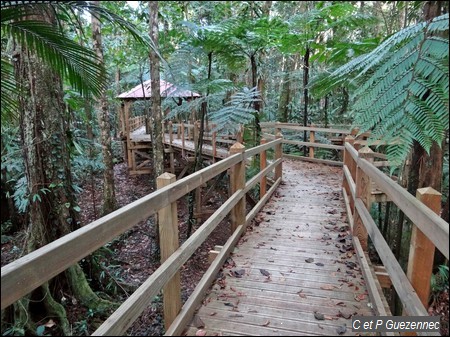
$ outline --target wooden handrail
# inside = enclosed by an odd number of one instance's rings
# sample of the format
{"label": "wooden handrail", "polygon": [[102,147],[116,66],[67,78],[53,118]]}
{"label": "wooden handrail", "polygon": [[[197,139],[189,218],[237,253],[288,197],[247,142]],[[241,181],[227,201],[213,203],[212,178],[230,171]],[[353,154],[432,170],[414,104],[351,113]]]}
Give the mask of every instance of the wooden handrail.
{"label": "wooden handrail", "polygon": [[[397,205],[414,223],[424,236],[448,259],[449,253],[449,225],[433,211],[377,168],[376,164],[367,160],[378,156],[365,148],[358,152],[350,142],[353,142],[353,137],[347,137],[345,145],[345,162],[343,168],[344,177],[343,192],[350,224],[353,231],[357,219],[363,224],[373,243],[406,310],[408,315],[428,315],[427,311],[423,304],[428,300],[418,296],[414,287],[402,269],[376,225],[371,216],[368,208],[364,201],[370,199],[371,187],[371,181]],[[354,245],[361,245],[364,249],[364,243],[354,239]],[[357,178],[351,172],[356,166],[358,171]],[[428,259],[428,263],[433,263],[432,259]],[[366,175],[361,181],[361,175]],[[366,159],[361,156],[363,152]],[[350,206],[354,204],[354,209]],[[427,272],[431,273],[431,269]]]}
{"label": "wooden handrail", "polygon": [[380,189],[389,196],[392,201],[404,212],[433,243],[448,260],[449,256],[449,224],[404,189],[366,160],[359,159],[358,164],[373,180]]}
{"label": "wooden handrail", "polygon": [[[181,197],[228,169],[244,163],[247,158],[267,149],[281,146],[282,138],[244,152],[235,154],[180,180],[162,188],[89,224],[1,268],[1,309],[5,308],[80,260],[127,230],[143,219],[172,204]],[[245,199],[245,194],[258,183],[260,179],[271,171],[280,167],[282,159],[280,154],[279,158],[253,178],[243,185],[239,185],[230,197],[188,240],[163,262],[159,268],[95,331],[93,335],[121,335],[138,317],[146,307],[149,299],[156,295],[177,272],[214,229],[236,205]],[[251,219],[268,199],[280,182],[281,176],[265,196],[250,212],[247,216],[239,214],[239,222],[233,236],[233,242],[237,241],[236,233],[241,234]],[[216,275],[209,272],[208,277],[212,280],[211,275]],[[174,322],[180,321],[175,318]]]}
{"label": "wooden handrail", "polygon": [[[342,138],[352,132],[350,130],[326,128],[324,128],[313,126],[304,126],[299,124],[272,122],[264,122],[260,124],[262,129],[273,128],[276,132],[285,129],[290,130],[305,131],[309,131],[309,141],[302,141],[283,139],[283,144],[289,144],[309,147],[309,156],[305,157],[296,155],[284,154],[285,157],[289,158],[318,163],[322,163],[332,165],[343,166],[341,161],[314,158],[314,148],[321,148],[341,151],[345,150],[343,145],[338,145],[316,142],[316,132],[331,133],[333,134],[338,133]],[[276,139],[275,135],[263,131],[262,136],[270,140],[272,139]]]}

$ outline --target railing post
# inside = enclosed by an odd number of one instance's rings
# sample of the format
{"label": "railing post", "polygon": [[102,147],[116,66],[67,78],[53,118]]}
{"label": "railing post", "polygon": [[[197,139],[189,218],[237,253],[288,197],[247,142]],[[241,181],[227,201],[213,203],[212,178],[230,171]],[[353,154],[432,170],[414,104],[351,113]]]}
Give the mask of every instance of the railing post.
{"label": "railing post", "polygon": [[[349,171],[350,171],[351,175],[354,180],[356,179],[355,174],[355,168],[356,164],[352,157],[348,151],[345,147],[345,143],[350,143],[348,144],[353,145],[354,141],[354,137],[352,136],[346,136],[344,140],[344,146],[343,163],[345,167],[346,165]],[[353,210],[354,208],[354,201],[352,196],[351,198],[351,193],[349,185],[344,174],[343,185],[343,186],[346,192],[349,197],[350,205],[350,209]]]}
{"label": "railing post", "polygon": [[168,124],[169,140],[171,146],[173,142],[173,125],[172,121],[169,121]]}
{"label": "railing post", "polygon": [[194,124],[193,132],[193,136],[194,146],[195,150],[197,150],[198,143],[199,131],[198,125],[198,121],[195,121]]}
{"label": "railing post", "polygon": [[213,131],[212,136],[212,149],[213,159],[212,157],[213,163],[215,163],[216,159],[217,152],[216,143],[217,132],[215,131]]}
{"label": "railing post", "polygon": [[[275,160],[283,158],[282,157],[282,142],[279,143],[281,144],[276,145],[275,148]],[[282,177],[282,162],[280,162],[275,168],[275,182],[277,179]],[[277,140],[278,139],[283,138],[283,136],[280,131],[280,129],[276,128],[277,131],[275,136]]]}
{"label": "railing post", "polygon": [[[267,178],[265,174],[262,178],[261,176],[260,189],[260,200],[263,199],[263,198],[266,193]],[[260,171],[262,171],[266,168],[267,164],[266,155],[266,150],[265,150],[261,152],[260,157]],[[267,140],[263,138],[262,138],[260,142],[262,146],[262,144],[266,144],[267,142]]]}
{"label": "railing post", "polygon": [[181,127],[181,134],[182,150],[182,155],[184,158],[185,154],[185,127],[184,122],[182,122]]}
{"label": "railing post", "polygon": [[[434,244],[430,241],[416,225],[413,225],[411,237],[407,273],[408,278],[426,309],[428,310],[432,270],[434,258],[435,248]],[[441,208],[441,194],[429,186],[428,188],[422,188],[417,190],[415,197],[437,214],[440,214]]]}
{"label": "railing post", "polygon": [[[360,198],[368,210],[370,211],[372,200],[371,196],[372,188],[372,183],[370,177],[357,165],[356,172],[356,198]],[[367,252],[368,246],[368,234],[366,229],[358,212],[354,206],[353,212],[355,216],[354,219],[353,235],[357,236],[361,244],[362,249]],[[366,158],[370,161],[374,160],[367,155],[374,152],[370,148],[366,146],[358,151],[359,157],[363,159]]]}
{"label": "railing post", "polygon": [[[230,191],[232,196],[237,190],[245,188],[245,163],[243,159],[231,168],[230,183],[231,190]],[[231,211],[231,232],[233,233],[239,225],[245,224],[246,213],[245,204],[245,196],[243,196],[234,207]],[[238,153],[242,153],[245,151],[245,147],[241,144],[237,142],[230,147],[229,154],[230,156]]]}
{"label": "railing post", "polygon": [[[314,158],[314,153],[315,149],[314,146],[310,146],[309,149],[309,156],[310,158]],[[315,143],[315,132],[311,130],[310,133],[310,143]],[[311,125],[311,127],[315,127],[315,125]]]}
{"label": "railing post", "polygon": [[[178,227],[177,206],[176,201],[158,211],[159,235],[160,242],[161,262],[162,263],[168,259],[179,247]],[[178,271],[167,283],[163,289],[164,319],[166,331],[168,329],[180,311],[181,309],[181,299],[180,272]],[[168,173],[164,173],[157,178],[157,189],[160,189],[175,182],[177,177],[173,174]]]}

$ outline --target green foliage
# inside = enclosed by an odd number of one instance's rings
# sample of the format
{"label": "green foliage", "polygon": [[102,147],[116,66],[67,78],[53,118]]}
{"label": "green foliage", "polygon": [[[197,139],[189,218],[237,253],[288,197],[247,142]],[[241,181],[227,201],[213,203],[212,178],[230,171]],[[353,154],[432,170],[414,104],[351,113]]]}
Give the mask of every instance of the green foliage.
{"label": "green foliage", "polygon": [[358,57],[336,70],[324,80],[315,83],[326,92],[337,86],[352,82],[360,87],[355,93],[356,101],[352,108],[355,126],[359,126],[361,132],[372,131],[371,140],[381,139],[389,143],[396,143],[387,147],[387,156],[396,167],[405,159],[415,139],[428,152],[433,142],[441,143],[449,124],[448,99],[449,86],[448,65],[448,37],[439,37],[443,34],[448,34],[448,14],[436,18],[430,22],[423,22],[404,29],[390,37],[370,53]]}
{"label": "green foliage", "polygon": [[210,117],[211,121],[217,124],[217,131],[222,132],[228,132],[234,134],[239,130],[240,124],[247,124],[252,122],[257,111],[252,108],[254,101],[257,100],[260,95],[256,88],[251,89],[243,88],[242,91],[238,92],[231,96],[230,101],[226,103],[223,107],[218,110],[211,112]]}
{"label": "green foliage", "polygon": [[446,289],[448,289],[449,283],[449,267],[446,265],[442,265],[438,266],[438,271],[436,274],[432,274],[431,281],[431,291],[434,293],[438,293]]}
{"label": "green foliage", "polygon": [[[81,13],[88,13],[128,31],[137,41],[154,49],[154,45],[147,35],[142,36],[136,27],[121,17],[101,7],[95,6],[85,1],[48,2],[44,3],[31,3],[27,1],[3,1],[1,5],[1,39],[13,39],[27,48],[55,71],[63,78],[67,80],[73,88],[85,96],[93,95],[98,96],[106,86],[107,78],[106,70],[93,51],[80,45],[63,30],[62,21],[68,27],[76,27],[83,31],[82,23],[79,18]],[[1,76],[2,80],[1,93],[2,117],[10,117],[17,109],[17,99],[21,92],[17,89],[11,64],[16,56],[2,50],[2,59]],[[44,21],[30,20],[29,17],[49,10],[49,6],[53,9],[58,21],[56,25]]]}

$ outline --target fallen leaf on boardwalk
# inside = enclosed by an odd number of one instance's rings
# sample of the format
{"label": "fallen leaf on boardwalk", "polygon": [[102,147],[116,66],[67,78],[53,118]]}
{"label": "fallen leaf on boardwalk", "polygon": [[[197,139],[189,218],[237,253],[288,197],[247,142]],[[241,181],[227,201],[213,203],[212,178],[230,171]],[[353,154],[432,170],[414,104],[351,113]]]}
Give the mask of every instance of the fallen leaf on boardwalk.
{"label": "fallen leaf on boardwalk", "polygon": [[324,315],[324,319],[327,320],[332,320],[337,319],[337,318],[327,315]]}
{"label": "fallen leaf on boardwalk", "polygon": [[306,298],[306,294],[303,293],[303,289],[298,292],[296,293],[302,298]]}
{"label": "fallen leaf on boardwalk", "polygon": [[350,313],[341,312],[339,309],[338,316],[341,317],[342,317],[346,319],[350,319],[352,316],[352,314]]}
{"label": "fallen leaf on boardwalk", "polygon": [[245,273],[245,269],[242,269],[238,270],[233,270],[232,272],[234,277],[239,278],[241,278]]}
{"label": "fallen leaf on boardwalk", "polygon": [[308,258],[304,260],[306,261],[304,262],[310,263],[314,262],[314,259],[312,258]]}
{"label": "fallen leaf on boardwalk", "polygon": [[325,319],[324,315],[320,313],[315,311],[314,313],[314,317],[318,320],[323,320]]}
{"label": "fallen leaf on boardwalk", "polygon": [[271,274],[266,270],[264,269],[259,269],[262,275],[267,276],[265,277],[270,277]]}
{"label": "fallen leaf on boardwalk", "polygon": [[261,325],[263,326],[268,326],[270,324],[270,320],[267,320],[266,322]]}
{"label": "fallen leaf on boardwalk", "polygon": [[196,336],[206,336],[206,331],[201,329],[196,332]]}
{"label": "fallen leaf on boardwalk", "polygon": [[346,324],[342,325],[344,326],[339,326],[336,330],[337,334],[340,335],[344,334],[345,333],[347,329]]}
{"label": "fallen leaf on boardwalk", "polygon": [[193,321],[193,325],[198,328],[200,329],[205,327],[205,325],[201,318],[197,316],[195,316]]}
{"label": "fallen leaf on boardwalk", "polygon": [[346,304],[343,302],[337,302],[335,305],[337,306],[346,307]]}
{"label": "fallen leaf on boardwalk", "polygon": [[208,315],[210,316],[214,316],[218,313],[216,312],[212,312]]}
{"label": "fallen leaf on boardwalk", "polygon": [[324,267],[323,266],[325,265],[323,263],[317,262],[319,263],[314,263],[318,266]]}
{"label": "fallen leaf on boardwalk", "polygon": [[328,284],[321,286],[320,288],[324,290],[332,290],[336,288],[336,286]]}

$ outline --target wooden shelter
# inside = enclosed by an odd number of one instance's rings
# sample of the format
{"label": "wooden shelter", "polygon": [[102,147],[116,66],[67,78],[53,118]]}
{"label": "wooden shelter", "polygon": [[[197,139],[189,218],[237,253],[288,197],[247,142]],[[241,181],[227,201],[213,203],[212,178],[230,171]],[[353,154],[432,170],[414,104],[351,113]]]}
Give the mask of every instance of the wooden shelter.
{"label": "wooden shelter", "polygon": [[[134,102],[140,100],[150,100],[152,96],[151,89],[151,82],[148,80],[128,91],[116,96],[122,101],[119,119],[120,129],[120,133],[124,146],[124,155],[129,167],[131,174],[151,173],[151,169],[144,167],[151,159],[147,152],[151,148],[150,137],[147,126],[147,116],[144,115],[131,117],[131,109]],[[202,96],[197,93],[179,88],[173,84],[164,80],[160,80],[160,93],[162,98],[171,98],[178,99],[180,105],[183,100],[191,100]],[[136,155],[145,159],[144,162],[138,165],[136,163]],[[146,137],[139,137],[139,140],[133,139],[132,134],[149,135]],[[191,117],[195,120],[195,115]]]}

